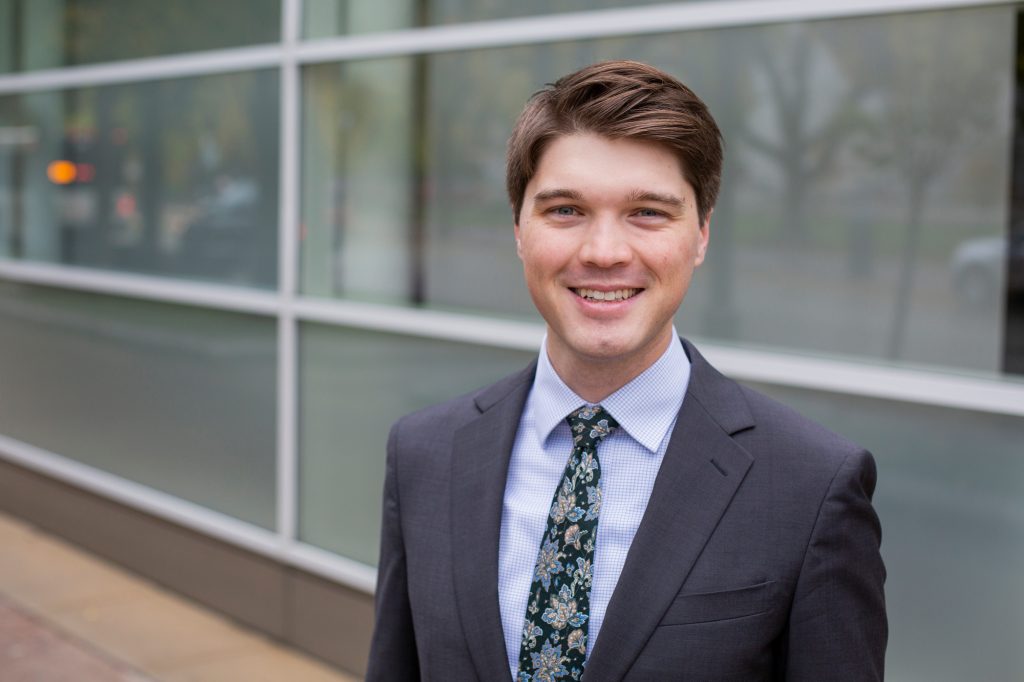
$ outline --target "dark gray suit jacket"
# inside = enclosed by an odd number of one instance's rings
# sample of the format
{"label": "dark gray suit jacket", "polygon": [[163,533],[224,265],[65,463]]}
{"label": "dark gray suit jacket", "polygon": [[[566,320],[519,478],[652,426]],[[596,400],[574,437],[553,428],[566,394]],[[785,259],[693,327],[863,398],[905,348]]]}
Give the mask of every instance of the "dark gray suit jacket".
{"label": "dark gray suit jacket", "polygon": [[[691,380],[645,514],[616,587],[583,678],[589,682],[620,680],[744,680],[882,680],[887,632],[883,590],[885,571],[879,554],[880,526],[870,500],[877,479],[872,455],[774,401],[720,375],[689,343],[683,342],[692,364]],[[367,680],[506,681],[510,679],[498,602],[498,547],[503,495],[512,445],[536,368],[532,367],[472,394],[404,417],[394,426],[389,439],[375,628]]]}

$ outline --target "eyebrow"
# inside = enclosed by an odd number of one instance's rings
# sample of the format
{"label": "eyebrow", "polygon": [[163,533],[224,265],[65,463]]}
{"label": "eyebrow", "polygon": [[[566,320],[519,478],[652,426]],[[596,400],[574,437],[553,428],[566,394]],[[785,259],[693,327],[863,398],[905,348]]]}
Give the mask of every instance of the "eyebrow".
{"label": "eyebrow", "polygon": [[568,199],[574,201],[583,201],[583,196],[581,192],[569,189],[556,188],[556,189],[543,190],[534,195],[534,202],[542,202],[555,199]]}
{"label": "eyebrow", "polygon": [[[656,202],[682,210],[685,206],[684,200],[672,194],[667,194],[637,189],[633,189],[627,196],[627,200],[631,202]],[[559,199],[565,199],[573,201],[583,201],[583,194],[575,190],[564,188],[555,188],[540,191],[533,196],[534,202],[541,203],[547,201]]]}
{"label": "eyebrow", "polygon": [[628,200],[632,202],[654,202],[672,206],[680,210],[684,208],[685,204],[684,200],[671,194],[665,194],[641,190],[632,190],[628,196]]}

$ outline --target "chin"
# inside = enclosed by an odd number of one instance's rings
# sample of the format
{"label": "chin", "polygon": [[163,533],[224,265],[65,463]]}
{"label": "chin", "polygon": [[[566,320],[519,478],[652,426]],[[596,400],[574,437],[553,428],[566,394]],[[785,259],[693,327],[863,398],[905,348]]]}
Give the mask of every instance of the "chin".
{"label": "chin", "polygon": [[587,358],[597,362],[623,360],[633,356],[639,351],[639,344],[626,339],[588,339],[578,344],[573,344],[572,349],[578,356]]}

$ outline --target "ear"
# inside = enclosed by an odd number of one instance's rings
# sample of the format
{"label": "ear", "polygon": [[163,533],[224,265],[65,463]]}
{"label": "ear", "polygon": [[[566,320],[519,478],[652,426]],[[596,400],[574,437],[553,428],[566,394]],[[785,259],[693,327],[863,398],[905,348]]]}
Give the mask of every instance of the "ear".
{"label": "ear", "polygon": [[514,233],[516,248],[516,252],[518,257],[522,260],[522,256],[521,233],[520,226],[517,220],[514,224]]}
{"label": "ear", "polygon": [[714,208],[709,211],[707,218],[699,228],[699,234],[697,248],[695,256],[695,266],[701,265],[705,259],[709,241],[710,223]]}

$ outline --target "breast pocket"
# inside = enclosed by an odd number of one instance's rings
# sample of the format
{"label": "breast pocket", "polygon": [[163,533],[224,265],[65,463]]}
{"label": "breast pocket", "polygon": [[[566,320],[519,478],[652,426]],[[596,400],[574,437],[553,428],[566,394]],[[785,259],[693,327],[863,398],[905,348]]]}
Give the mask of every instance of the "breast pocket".
{"label": "breast pocket", "polygon": [[695,593],[682,593],[677,596],[662,619],[660,626],[670,625],[693,624],[726,620],[761,614],[771,609],[775,592],[775,580],[741,588],[722,591]]}

